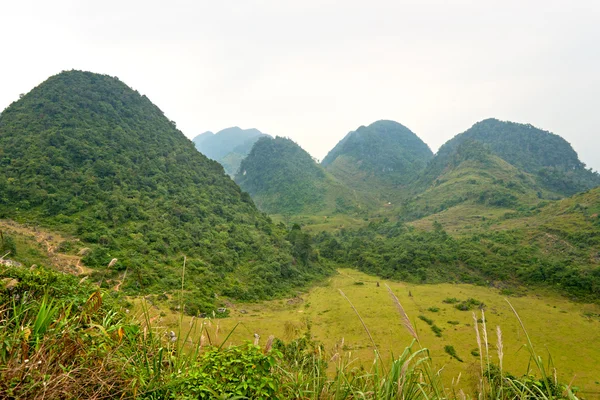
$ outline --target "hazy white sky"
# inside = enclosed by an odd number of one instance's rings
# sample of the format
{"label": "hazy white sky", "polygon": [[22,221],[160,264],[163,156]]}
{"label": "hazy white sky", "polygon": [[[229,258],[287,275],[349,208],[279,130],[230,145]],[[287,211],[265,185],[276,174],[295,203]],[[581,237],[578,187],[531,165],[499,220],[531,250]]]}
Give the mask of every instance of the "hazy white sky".
{"label": "hazy white sky", "polygon": [[291,137],[319,160],[349,131],[379,119],[393,119],[409,127],[436,151],[441,144],[479,120],[490,117],[532,124],[565,137],[588,165],[600,171],[600,1],[511,0],[381,1],[286,0],[136,1],[1,0],[0,5],[0,110],[60,70],[81,69],[115,76],[151,99],[190,138],[206,130],[216,131],[231,126],[254,127],[271,134]]}

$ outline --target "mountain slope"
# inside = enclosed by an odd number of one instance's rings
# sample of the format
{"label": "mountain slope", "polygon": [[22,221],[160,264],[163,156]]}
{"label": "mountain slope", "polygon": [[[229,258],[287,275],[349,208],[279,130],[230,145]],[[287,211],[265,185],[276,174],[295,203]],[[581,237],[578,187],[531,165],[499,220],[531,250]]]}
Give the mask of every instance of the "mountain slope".
{"label": "mountain slope", "polygon": [[441,174],[446,167],[452,154],[460,144],[466,141],[474,140],[484,144],[493,153],[519,169],[535,175],[539,183],[549,190],[565,195],[569,195],[600,185],[600,175],[585,168],[570,144],[561,137],[552,133],[538,129],[528,124],[521,124],[493,119],[488,119],[477,123],[468,130],[456,136],[441,147],[429,166],[426,173],[427,179],[432,180]]}
{"label": "mountain slope", "polygon": [[239,165],[242,159],[247,156],[255,142],[261,137],[269,136],[256,129],[242,129],[238,127],[232,127],[220,131],[215,134],[211,132],[206,132],[194,138],[193,141],[197,149],[206,156],[222,164],[225,170],[230,176],[234,176],[239,169]]}
{"label": "mountain slope", "polygon": [[546,191],[539,185],[534,176],[516,168],[491,152],[487,147],[476,141],[465,141],[458,146],[448,158],[446,167],[430,186],[408,201],[400,213],[407,219],[419,218],[425,215],[438,213],[459,205],[464,206],[470,204],[472,212],[478,214],[494,209],[513,210],[523,206],[530,206],[539,203],[542,197],[557,197],[557,195]]}
{"label": "mountain slope", "polygon": [[346,135],[327,155],[322,161],[322,165],[337,178],[352,187],[364,191],[378,191],[378,189],[396,189],[413,181],[425,167],[433,154],[427,145],[406,127],[394,121],[380,120],[366,127],[362,126]]}
{"label": "mountain slope", "polygon": [[361,201],[354,196],[351,190],[339,183],[314,161],[312,157],[292,140],[280,137],[274,139],[262,137],[258,140],[247,157],[242,162],[239,171],[235,178],[240,187],[251,195],[258,207],[267,212],[277,214],[308,214],[342,212],[357,212],[366,207],[366,201]]}
{"label": "mountain slope", "polygon": [[272,296],[317,275],[320,268],[295,262],[291,243],[271,222],[223,171],[222,166],[200,154],[159,108],[115,78],[86,72],[70,71],[53,76],[6,109],[0,117],[0,217],[49,226],[80,238],[83,246],[89,247],[83,260],[87,266],[105,270],[112,258],[119,259],[107,268],[108,278],[127,277],[123,288],[131,292],[150,289],[163,291],[178,288],[183,255],[188,256],[186,267],[187,311],[207,310],[214,306],[216,293],[247,299]]}
{"label": "mountain slope", "polygon": [[600,298],[600,187],[559,201],[543,202],[515,211],[506,210],[492,218],[462,219],[454,208],[405,225],[400,221],[376,220],[357,230],[339,230],[333,234],[324,232],[315,238],[321,255],[344,266],[353,266],[365,272],[383,277],[418,283],[431,282],[465,282],[502,288],[506,295],[523,293],[524,285],[535,290],[544,287],[576,299],[597,302]]}

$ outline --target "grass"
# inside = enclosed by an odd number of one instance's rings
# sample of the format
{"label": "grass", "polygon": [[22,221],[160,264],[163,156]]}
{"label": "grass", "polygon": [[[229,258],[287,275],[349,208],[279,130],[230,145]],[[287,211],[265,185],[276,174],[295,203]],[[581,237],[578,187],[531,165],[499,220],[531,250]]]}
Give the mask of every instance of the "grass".
{"label": "grass", "polygon": [[[364,301],[369,278],[344,271],[325,287],[318,288],[304,296],[310,303],[295,300],[287,304],[287,315],[317,313],[297,324],[288,320],[278,328],[297,338],[286,343],[269,336],[254,336],[254,343],[240,344],[251,335],[239,330],[252,324],[237,317],[221,320],[189,318],[180,315],[155,314],[156,306],[143,300],[139,302],[138,322],[131,321],[118,311],[111,297],[115,292],[102,292],[87,282],[59,274],[13,268],[0,270],[2,274],[18,281],[17,285],[1,286],[0,327],[0,388],[10,396],[21,398],[71,398],[73,393],[90,398],[118,397],[123,398],[222,398],[225,393],[254,398],[348,399],[353,398],[389,399],[395,398],[418,399],[465,398],[465,394],[481,394],[481,399],[514,398],[562,399],[564,390],[557,382],[566,382],[565,376],[554,372],[552,359],[539,353],[540,344],[533,342],[531,332],[513,305],[501,299],[497,304],[477,293],[491,308],[487,311],[505,327],[516,326],[520,353],[513,348],[510,329],[490,328],[485,311],[471,312],[469,325],[465,324],[468,347],[477,342],[477,361],[462,362],[463,349],[457,337],[434,338],[432,333],[417,327],[411,317],[424,308],[418,304],[424,286],[411,286],[412,298],[407,295],[407,286],[386,282],[377,292],[377,306],[385,320],[374,319]],[[313,335],[329,327],[326,320],[315,324],[321,305],[312,294],[324,290],[336,293],[328,298],[329,306],[344,314],[344,337],[330,346],[327,337],[315,342]],[[394,339],[388,343],[381,335],[380,323],[386,323]],[[530,367],[523,371],[512,370],[513,360],[525,363]],[[439,301],[452,294],[435,284]],[[465,286],[452,296],[475,296]],[[506,318],[500,318],[492,306],[504,306]],[[256,310],[245,310],[247,318],[256,318]],[[54,282],[63,289],[49,289],[47,282]],[[453,366],[467,368],[457,374]],[[358,278],[367,285],[353,285]],[[459,311],[448,307],[441,313]],[[168,334],[171,321],[175,334]],[[269,304],[245,305],[263,308]],[[303,337],[296,337],[302,331],[307,332]],[[495,330],[497,341],[492,343]],[[591,349],[586,357],[594,356]]]}
{"label": "grass", "polygon": [[[452,379],[461,375],[464,391],[473,393],[479,382],[468,379],[476,358],[466,358],[476,344],[471,312],[460,311],[443,303],[446,298],[468,299],[473,298],[485,303],[487,316],[492,318],[494,324],[502,325],[505,357],[504,368],[517,376],[528,372],[529,356],[523,350],[524,337],[522,329],[510,308],[496,289],[466,285],[443,284],[429,285],[409,285],[397,282],[388,282],[351,270],[342,270],[327,283],[293,299],[249,304],[231,304],[231,318],[210,322],[213,330],[218,324],[220,332],[227,332],[239,323],[227,344],[241,343],[259,333],[262,344],[269,335],[284,338],[292,325],[298,333],[310,325],[313,337],[324,344],[324,352],[332,358],[343,341],[343,348],[351,353],[352,365],[369,367],[373,362],[373,341],[377,346],[384,363],[391,363],[391,354],[397,354],[412,342],[413,338],[398,321],[397,310],[389,300],[385,284],[397,295],[408,315],[414,318],[430,307],[440,307],[435,319],[453,322],[444,331],[443,338],[437,338],[427,324],[414,324],[421,342],[427,343],[435,368],[444,370],[445,386],[451,385]],[[599,390],[595,382],[599,373],[600,347],[587,346],[574,356],[573,349],[581,349],[581,343],[600,343],[600,319],[584,316],[600,313],[598,305],[575,303],[550,293],[544,295],[538,293],[510,299],[527,325],[527,329],[537,347],[551,353],[556,364],[560,366],[559,379],[568,383],[574,378],[574,385],[591,392]],[[166,310],[164,318],[159,316],[160,311],[150,308],[163,332],[179,326],[179,316]],[[373,339],[372,343],[352,309],[339,293],[339,289],[343,290],[361,316]],[[466,362],[461,363],[450,357],[443,348],[451,344]],[[189,323],[187,316],[183,323],[184,330]],[[365,285],[354,285],[359,280]],[[223,335],[214,335],[221,341]],[[491,360],[498,361],[492,353]],[[199,335],[197,331],[190,336]]]}
{"label": "grass", "polygon": [[307,232],[316,233],[323,231],[330,232],[335,232],[344,229],[357,229],[368,225],[370,219],[361,217],[355,217],[343,214],[321,215],[317,216],[313,215],[285,215],[278,214],[274,215],[269,215],[276,224],[281,222],[290,226],[295,223],[296,223],[303,227]]}

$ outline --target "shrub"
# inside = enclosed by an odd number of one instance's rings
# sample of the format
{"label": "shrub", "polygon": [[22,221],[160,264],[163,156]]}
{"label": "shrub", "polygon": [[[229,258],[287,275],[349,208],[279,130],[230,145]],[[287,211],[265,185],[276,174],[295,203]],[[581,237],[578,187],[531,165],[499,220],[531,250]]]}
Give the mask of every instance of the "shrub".
{"label": "shrub", "polygon": [[223,350],[218,348],[214,348],[204,353],[195,368],[182,377],[174,376],[174,381],[179,383],[170,394],[176,398],[191,399],[211,399],[225,396],[258,399],[267,399],[275,397],[279,387],[279,381],[272,373],[272,369],[276,364],[276,359],[271,353],[263,354],[261,348],[249,343],[243,346],[236,346]]}
{"label": "shrub", "polygon": [[463,361],[457,354],[455,348],[451,345],[446,345],[444,348],[445,352],[451,356],[453,358],[454,358],[460,362],[464,362]]}
{"label": "shrub", "polygon": [[460,301],[459,299],[455,298],[447,298],[442,301],[442,302],[448,304],[452,304],[459,303]]}
{"label": "shrub", "polygon": [[484,303],[472,298],[470,298],[466,300],[459,303],[455,305],[455,309],[456,308],[461,311],[468,311],[473,309],[476,307],[480,308],[484,308]]}

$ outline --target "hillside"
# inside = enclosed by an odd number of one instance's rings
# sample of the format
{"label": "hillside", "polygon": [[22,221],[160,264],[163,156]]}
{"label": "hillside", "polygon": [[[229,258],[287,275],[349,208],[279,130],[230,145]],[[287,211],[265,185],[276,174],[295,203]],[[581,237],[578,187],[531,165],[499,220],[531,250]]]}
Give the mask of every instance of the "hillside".
{"label": "hillside", "polygon": [[201,153],[223,165],[226,173],[233,177],[237,172],[242,159],[247,156],[255,142],[262,137],[271,137],[255,129],[242,129],[238,127],[232,127],[220,131],[216,133],[209,132],[205,132],[195,137],[193,141],[196,147]]}
{"label": "hillside", "polygon": [[409,129],[394,121],[380,120],[368,126],[362,126],[346,135],[327,155],[322,161],[322,165],[334,176],[351,187],[361,191],[381,192],[394,191],[414,181],[423,170],[433,155],[428,146]]}
{"label": "hillside", "polygon": [[313,160],[311,156],[292,140],[280,137],[274,139],[263,137],[256,142],[249,155],[242,161],[239,172],[235,179],[242,189],[248,192],[254,200],[259,208],[266,212],[276,214],[312,214],[341,212],[348,213],[356,213],[367,208],[367,203],[363,197],[358,198],[347,188],[338,182]]}
{"label": "hillside", "polygon": [[[557,202],[543,202],[534,207],[516,212],[504,214],[501,218],[489,223],[488,230],[518,232],[522,233],[525,242],[538,247],[546,254],[551,255],[557,259],[564,258],[569,260],[569,266],[590,272],[595,269],[595,277],[600,279],[600,188],[596,188],[575,195]],[[600,297],[600,287],[596,287],[596,294]]]}
{"label": "hillside", "polygon": [[317,235],[316,240],[321,255],[342,265],[355,267],[364,272],[386,278],[418,283],[457,282],[489,285],[505,289],[507,295],[520,294],[522,285],[536,290],[543,287],[578,300],[599,302],[600,295],[600,188],[557,202],[543,202],[520,211],[505,210],[493,216],[474,216],[470,219],[464,218],[459,206],[408,224],[386,220],[374,221],[359,230],[345,230]]}
{"label": "hillside", "polygon": [[450,140],[441,147],[426,171],[426,177],[429,182],[437,178],[447,166],[454,151],[465,141],[477,141],[485,145],[491,152],[517,168],[534,175],[539,184],[549,190],[567,196],[593,187],[600,186],[600,175],[587,169],[569,143],[560,136],[537,128],[529,124],[522,124],[492,119],[488,119],[477,123],[469,129]]}
{"label": "hillside", "polygon": [[194,146],[151,101],[115,78],[86,72],[70,71],[53,76],[4,110],[0,116],[0,218],[41,225],[82,240],[63,243],[64,250],[84,254],[83,263],[97,271],[95,275],[107,285],[111,279],[126,279],[122,288],[131,293],[143,291],[169,291],[181,286],[183,255],[187,256],[185,283],[186,311],[192,313],[214,309],[216,293],[248,300],[275,296],[324,272],[310,261],[310,248],[299,249],[294,243],[302,238],[274,226],[269,219],[257,210],[252,201],[224,172],[220,165],[197,152]]}
{"label": "hillside", "polygon": [[534,205],[540,202],[541,198],[558,197],[558,195],[547,191],[537,182],[534,176],[516,168],[491,152],[487,147],[477,141],[465,141],[458,146],[448,158],[446,168],[424,191],[406,201],[399,210],[400,215],[405,219],[417,219],[427,215],[438,213],[453,207],[460,206],[464,209],[468,205],[475,214],[490,212],[504,212],[526,206]]}

